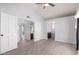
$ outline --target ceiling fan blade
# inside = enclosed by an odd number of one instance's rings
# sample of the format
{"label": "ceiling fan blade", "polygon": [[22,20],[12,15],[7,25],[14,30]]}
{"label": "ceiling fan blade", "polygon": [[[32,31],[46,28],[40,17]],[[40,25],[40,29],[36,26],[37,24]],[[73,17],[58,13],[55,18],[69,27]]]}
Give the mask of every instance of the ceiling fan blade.
{"label": "ceiling fan blade", "polygon": [[43,10],[44,9],[47,7],[43,6]]}
{"label": "ceiling fan blade", "polygon": [[51,6],[54,7],[55,5],[51,3],[47,3]]}

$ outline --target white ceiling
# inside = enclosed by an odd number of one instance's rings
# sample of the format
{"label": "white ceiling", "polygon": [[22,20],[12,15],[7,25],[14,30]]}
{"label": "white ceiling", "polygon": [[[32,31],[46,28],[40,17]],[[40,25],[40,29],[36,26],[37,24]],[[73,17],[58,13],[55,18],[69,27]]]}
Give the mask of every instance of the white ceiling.
{"label": "white ceiling", "polygon": [[43,9],[40,5],[36,5],[39,7],[37,7],[39,11],[39,12],[42,16],[43,17],[45,18],[43,19],[48,19],[60,17],[66,16],[73,15],[75,14],[77,10],[77,5],[79,4],[75,3],[54,3],[55,7],[48,6],[46,9]]}
{"label": "white ceiling", "polygon": [[2,10],[15,15],[27,16],[27,13],[29,15],[33,13],[32,11],[36,12],[37,13],[45,19],[49,19],[54,18],[65,16],[74,15],[75,14],[77,10],[77,5],[79,4],[73,3],[54,3],[55,5],[55,7],[48,6],[47,8],[43,10],[42,7],[33,3],[25,3],[27,4],[23,3],[19,4],[15,3],[16,4],[9,3],[11,4],[5,3],[7,4],[3,3],[0,3],[0,9],[2,9]]}

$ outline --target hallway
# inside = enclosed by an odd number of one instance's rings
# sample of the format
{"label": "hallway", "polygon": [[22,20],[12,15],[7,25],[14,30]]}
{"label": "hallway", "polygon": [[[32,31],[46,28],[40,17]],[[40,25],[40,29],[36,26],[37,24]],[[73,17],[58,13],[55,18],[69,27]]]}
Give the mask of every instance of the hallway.
{"label": "hallway", "polygon": [[76,52],[75,45],[71,44],[65,43],[60,42],[51,40],[50,39],[48,40],[41,40],[36,42],[29,40],[22,42],[21,41],[18,45],[18,48],[13,50],[6,53],[3,54],[5,55],[75,55],[77,51]]}

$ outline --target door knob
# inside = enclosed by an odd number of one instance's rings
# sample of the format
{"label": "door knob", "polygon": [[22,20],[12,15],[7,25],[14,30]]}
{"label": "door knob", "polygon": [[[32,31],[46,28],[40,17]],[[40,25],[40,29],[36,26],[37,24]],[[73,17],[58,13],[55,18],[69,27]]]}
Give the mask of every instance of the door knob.
{"label": "door knob", "polygon": [[3,34],[0,35],[1,36],[3,36]]}

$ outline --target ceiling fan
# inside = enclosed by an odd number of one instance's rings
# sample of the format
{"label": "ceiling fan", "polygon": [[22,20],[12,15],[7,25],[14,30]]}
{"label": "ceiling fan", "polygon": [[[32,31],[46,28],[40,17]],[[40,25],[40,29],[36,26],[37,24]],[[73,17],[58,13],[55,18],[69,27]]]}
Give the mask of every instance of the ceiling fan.
{"label": "ceiling fan", "polygon": [[45,7],[52,6],[50,7],[54,7],[56,6],[52,3],[35,3],[38,5],[42,5],[44,10],[45,9],[47,8]]}

